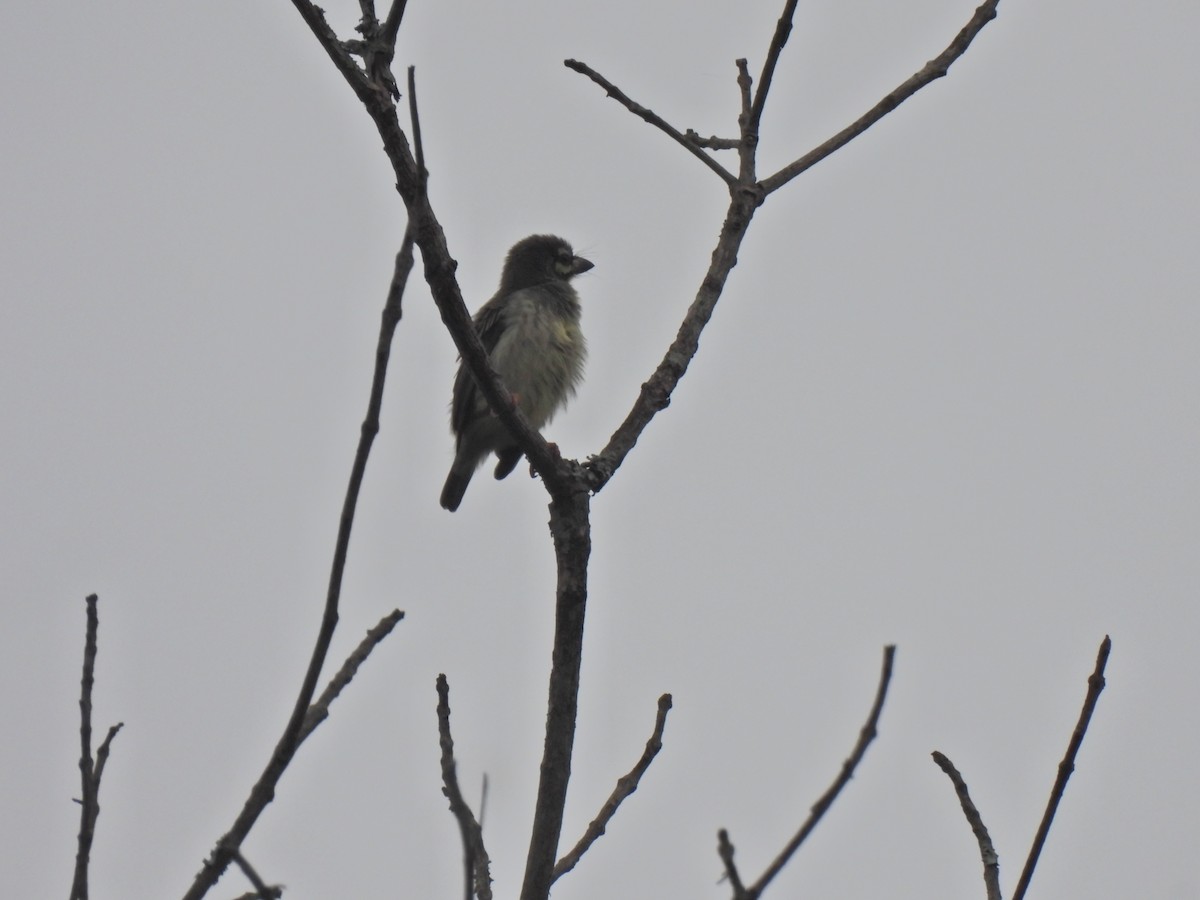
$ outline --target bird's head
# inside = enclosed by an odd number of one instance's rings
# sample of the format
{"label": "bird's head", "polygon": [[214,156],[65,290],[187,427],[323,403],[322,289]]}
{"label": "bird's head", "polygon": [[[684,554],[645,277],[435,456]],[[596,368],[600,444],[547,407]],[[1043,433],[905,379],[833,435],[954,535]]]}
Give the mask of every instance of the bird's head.
{"label": "bird's head", "polygon": [[569,242],[553,235],[532,235],[521,240],[511,248],[507,256],[501,280],[501,291],[506,292],[531,287],[551,281],[568,281],[575,276],[593,268],[593,262],[575,255]]}

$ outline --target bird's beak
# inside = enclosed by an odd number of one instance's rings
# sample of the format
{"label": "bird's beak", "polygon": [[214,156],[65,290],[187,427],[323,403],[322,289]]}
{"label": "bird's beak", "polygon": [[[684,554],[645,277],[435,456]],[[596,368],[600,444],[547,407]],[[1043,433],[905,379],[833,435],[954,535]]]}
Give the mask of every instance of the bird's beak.
{"label": "bird's beak", "polygon": [[583,273],[595,267],[591,261],[575,255],[572,262],[571,273],[572,277]]}

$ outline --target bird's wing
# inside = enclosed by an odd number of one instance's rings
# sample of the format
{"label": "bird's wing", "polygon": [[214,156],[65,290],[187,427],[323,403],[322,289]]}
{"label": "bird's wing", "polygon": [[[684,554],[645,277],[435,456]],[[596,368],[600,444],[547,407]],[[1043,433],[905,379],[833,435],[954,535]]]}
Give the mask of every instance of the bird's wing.
{"label": "bird's wing", "polygon": [[[453,388],[451,411],[451,424],[455,434],[461,434],[473,416],[477,407],[486,408],[486,403],[479,392],[475,379],[465,364],[460,361]],[[477,311],[473,321],[486,353],[491,356],[505,328],[503,297],[496,295]]]}

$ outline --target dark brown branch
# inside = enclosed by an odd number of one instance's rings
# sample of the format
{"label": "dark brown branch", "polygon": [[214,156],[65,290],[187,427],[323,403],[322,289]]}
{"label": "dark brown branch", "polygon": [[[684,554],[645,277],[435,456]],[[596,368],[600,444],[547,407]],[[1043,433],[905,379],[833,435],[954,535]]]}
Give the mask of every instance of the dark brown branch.
{"label": "dark brown branch", "polygon": [[1080,715],[1072,735],[1065,755],[1058,767],[1058,773],[1047,805],[1013,896],[1013,900],[1023,900],[1069,778],[1074,769],[1075,760],[1084,738],[1100,694],[1105,686],[1104,673],[1111,648],[1110,636],[1106,636],[1100,645],[1094,670],[1088,680],[1088,688]]}
{"label": "dark brown branch", "polygon": [[407,5],[407,0],[393,0],[382,27],[381,34],[382,40],[394,47]]}
{"label": "dark brown branch", "polygon": [[736,182],[736,178],[708,154],[698,145],[651,110],[635,102],[613,84],[586,64],[573,59],[566,59],[563,64],[571,69],[586,76],[605,90],[606,94],[614,99],[635,115],[664,132],[718,175],[731,188]]}
{"label": "dark brown branch", "polygon": [[896,647],[888,644],[884,649],[880,678],[873,704],[850,756],[844,761],[840,772],[832,784],[811,808],[810,815],[790,841],[755,883],[747,889],[746,896],[752,900],[758,897],[789,861],[791,857],[816,826],[850,780],[870,744],[877,735],[877,727],[891,679]]}
{"label": "dark brown branch", "polygon": [[793,19],[798,0],[786,0],[785,8],[778,21],[763,66],[749,119],[749,128],[756,137],[766,100],[778,60],[791,32]]}
{"label": "dark brown branch", "polygon": [[239,850],[234,853],[234,861],[255,889],[254,893],[249,896],[262,900],[279,900],[283,895],[283,885],[268,886]]}
{"label": "dark brown branch", "polygon": [[482,900],[491,900],[490,862],[483,840],[481,826],[476,820],[462,794],[457,780],[453,741],[450,729],[450,715],[448,682],[444,674],[439,674],[436,682],[438,698],[437,712],[443,786],[443,794],[447,797],[451,811],[459,826],[464,855],[464,900],[471,900],[476,895]]}
{"label": "dark brown branch", "polygon": [[409,66],[407,70],[407,80],[409,95],[409,104],[410,118],[413,134],[413,140],[418,177],[423,184],[427,182],[428,172],[425,163],[421,130],[416,94],[415,79],[415,66]]}
{"label": "dark brown branch", "polygon": [[[109,728],[105,738],[98,749],[96,755],[96,762],[93,774],[93,779],[97,794],[101,782],[103,773],[109,757],[112,742],[117,734],[123,727],[123,723],[118,723]],[[98,815],[98,805],[95,811]]]}
{"label": "dark brown branch", "polygon": [[545,736],[533,822],[520,900],[546,900],[552,885],[570,776],[577,714],[587,595],[587,570],[591,547],[590,516],[590,496],[586,490],[579,487],[561,497],[555,496],[550,505],[550,528],[555,550],[557,573],[555,623]]}
{"label": "dark brown branch", "polygon": [[671,395],[686,372],[699,347],[700,336],[711,318],[730,272],[736,263],[738,250],[761,198],[748,189],[733,195],[710,265],[670,347],[654,372],[642,386],[632,409],[601,451],[585,463],[587,483],[593,492],[599,492],[610,479],[636,444],[641,434],[657,414],[670,404]]}
{"label": "dark brown branch", "polygon": [[615,788],[574,848],[555,865],[552,877],[555,881],[564,874],[574,868],[587,850],[605,831],[607,826],[624,800],[637,790],[641,779],[662,747],[662,737],[668,712],[673,704],[671,694],[664,694],[659,698],[655,726],[641,757],[630,772],[618,780]]}
{"label": "dark brown branch", "polygon": [[[362,56],[365,72],[374,89],[384,92],[389,98],[399,99],[399,90],[391,70],[395,49],[396,32],[381,27],[376,15],[373,0],[359,0],[362,17],[356,30],[363,35],[363,41],[349,41],[344,44],[345,50]],[[394,6],[389,15],[395,12]]]}
{"label": "dark brown branch", "polygon": [[373,441],[379,429],[379,417],[392,339],[401,315],[400,297],[412,267],[413,232],[410,223],[401,246],[400,256],[381,318],[374,372],[366,416],[363,423],[341,514],[322,619],[313,651],[292,713],[266,767],[253,788],[229,831],[220,839],[183,899],[200,900],[226,869],[260,815],[274,798],[275,787],[290,763],[302,739],[318,681],[338,622],[338,605],[356,507]]}
{"label": "dark brown branch", "polygon": [[726,829],[719,829],[718,834],[718,854],[725,867],[726,877],[729,881],[733,890],[733,900],[744,900],[748,895],[745,887],[742,881],[734,859],[735,850]]}
{"label": "dark brown branch", "polygon": [[90,853],[99,812],[98,797],[102,774],[108,758],[112,741],[123,726],[121,722],[110,728],[95,757],[92,751],[92,699],[96,656],[98,649],[98,596],[93,594],[86,597],[86,615],[85,644],[81,681],[80,710],[80,733],[81,753],[79,763],[81,778],[81,811],[76,860],[70,896],[71,900],[87,900],[89,895],[88,876]]}
{"label": "dark brown branch", "polygon": [[327,53],[337,69],[343,76],[359,98],[363,99],[375,90],[367,74],[354,60],[349,51],[326,21],[323,10],[307,0],[293,0],[293,4],[303,19]]}
{"label": "dark brown branch", "polygon": [[860,135],[918,91],[934,81],[946,75],[951,64],[964,54],[979,32],[996,16],[999,0],[988,0],[977,8],[973,16],[945,50],[886,96],[870,110],[850,125],[814,149],[761,182],[762,189],[768,194],[773,192]]}
{"label": "dark brown branch", "polygon": [[966,783],[952,763],[945,755],[933,750],[932,757],[936,764],[945,772],[952,782],[964,813],[977,840],[984,869],[984,878],[988,900],[1002,900],[999,881],[999,858],[989,834],[980,814],[970,797]]}
{"label": "dark brown branch", "polygon": [[299,737],[298,744],[303,742],[329,715],[329,708],[332,703],[349,684],[369,655],[387,636],[403,618],[404,614],[401,610],[393,610],[381,619],[375,626],[370,629],[357,647],[347,658],[337,673],[330,681],[318,699],[310,706]]}

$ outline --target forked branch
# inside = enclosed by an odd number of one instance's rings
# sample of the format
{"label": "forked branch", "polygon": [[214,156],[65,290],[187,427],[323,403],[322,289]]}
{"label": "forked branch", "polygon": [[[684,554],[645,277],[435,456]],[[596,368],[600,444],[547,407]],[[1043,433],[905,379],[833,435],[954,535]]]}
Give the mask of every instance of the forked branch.
{"label": "forked branch", "polygon": [[492,900],[490,862],[483,840],[482,829],[464,798],[458,783],[453,741],[450,728],[449,688],[445,674],[439,674],[436,682],[438,698],[437,710],[443,792],[449,802],[450,809],[459,826],[463,848],[464,866],[464,898],[470,900],[476,895],[481,900]]}
{"label": "forked branch", "polygon": [[719,854],[726,868],[726,872],[734,891],[734,900],[757,900],[775,877],[779,874],[835,801],[852,777],[870,744],[877,735],[877,728],[891,679],[896,647],[888,644],[884,649],[881,671],[874,701],[854,747],[831,785],[812,806],[808,817],[784,848],[756,881],[748,887],[742,886],[741,878],[733,864],[733,846],[726,831],[722,829],[718,836]]}
{"label": "forked branch", "polygon": [[[700,138],[695,131],[678,129],[653,110],[632,100],[626,93],[587,64],[571,59],[563,61],[567,67],[588,77],[632,113],[660,130],[720,176],[730,190],[730,205],[712,261],[670,348],[658,367],[644,383],[632,409],[601,452],[591,457],[586,466],[587,486],[594,492],[601,490],[632,449],[651,420],[669,404],[672,395],[698,349],[700,335],[713,313],[754,213],[769,195],[862,133],[919,90],[947,73],[950,65],[962,56],[983,27],[996,16],[999,0],[986,0],[946,49],[841,132],[766,179],[759,181],[756,174],[759,125],[779,58],[791,30],[797,0],[787,0],[767,51],[757,90],[753,91],[747,61],[737,59],[737,82],[740,100],[737,139]],[[740,158],[737,177],[710,156],[709,149],[737,149]]]}
{"label": "forked branch", "polygon": [[218,842],[185,895],[183,900],[200,900],[216,882],[239,851],[244,840],[274,796],[276,786],[304,739],[327,713],[328,704],[348,681],[368,654],[403,616],[397,609],[383,619],[350,658],[314,710],[313,700],[339,618],[338,609],[352,526],[371,448],[379,429],[379,418],[393,334],[402,314],[401,300],[413,263],[413,236],[410,228],[406,231],[381,317],[374,372],[366,416],[363,423],[340,518],[321,624],[305,675],[290,717],[267,764],[230,829]]}
{"label": "forked branch", "polygon": [[[1057,776],[1041,821],[1014,893],[1013,900],[1023,900],[1069,778],[1100,694],[1105,685],[1104,672],[1111,649],[1111,640],[1107,635],[1100,645],[1094,670],[1088,680],[1088,688],[1080,715],[1063,758],[1059,763]],[[988,900],[1001,900],[998,859],[995,848],[979,813],[969,796],[966,785],[958,771],[944,754],[934,751],[932,755],[935,762],[951,779],[966,817],[978,842],[984,866],[984,877]]]}

